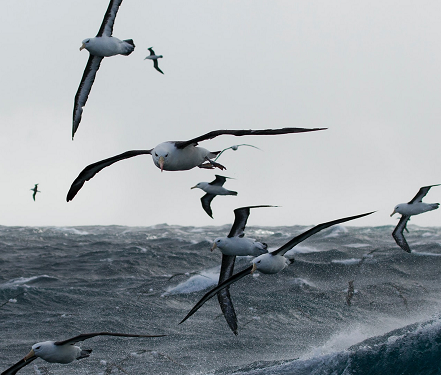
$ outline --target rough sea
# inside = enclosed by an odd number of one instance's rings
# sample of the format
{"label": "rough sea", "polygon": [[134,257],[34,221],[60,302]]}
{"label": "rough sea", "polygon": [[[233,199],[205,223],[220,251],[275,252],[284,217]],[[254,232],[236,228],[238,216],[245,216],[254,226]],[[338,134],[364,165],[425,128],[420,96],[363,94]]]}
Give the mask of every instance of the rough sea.
{"label": "rough sea", "polygon": [[[441,228],[409,226],[410,233],[404,234],[413,252],[409,254],[398,248],[391,235],[393,226],[373,227],[334,226],[313,236],[290,251],[296,261],[277,275],[248,275],[230,288],[239,323],[239,333],[236,337],[225,322],[216,298],[212,299],[183,324],[178,324],[195,304],[217,281],[221,258],[220,251],[209,251],[214,238],[228,235],[231,226],[207,227],[168,226],[164,224],[150,227],[96,226],[74,227],[0,227],[0,372],[25,356],[35,342],[50,340],[63,340],[81,333],[103,331],[168,335],[160,338],[130,338],[96,337],[80,343],[82,348],[94,350],[90,357],[67,364],[51,364],[39,359],[20,370],[19,374],[97,374],[185,374],[239,375],[320,374],[441,374]],[[246,227],[246,235],[268,244],[271,251],[310,227],[293,226],[289,227]],[[251,258],[241,257],[236,260],[236,272],[248,266]],[[348,302],[348,285],[353,280],[354,293]]]}

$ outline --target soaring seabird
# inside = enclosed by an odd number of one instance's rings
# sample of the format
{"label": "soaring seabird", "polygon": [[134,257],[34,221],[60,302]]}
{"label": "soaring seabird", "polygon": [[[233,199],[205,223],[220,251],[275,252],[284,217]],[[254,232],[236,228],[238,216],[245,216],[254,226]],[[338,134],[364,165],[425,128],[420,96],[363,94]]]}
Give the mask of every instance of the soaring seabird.
{"label": "soaring seabird", "polygon": [[211,182],[201,182],[190,188],[192,189],[197,188],[201,189],[207,193],[201,199],[202,206],[206,213],[212,218],[213,218],[212,214],[212,210],[210,204],[216,195],[232,195],[236,196],[238,192],[225,189],[223,185],[228,177],[221,176],[219,175],[215,175],[216,179]]}
{"label": "soaring seabird", "polygon": [[181,324],[197,311],[204,303],[222,290],[228,287],[235,282],[257,270],[265,274],[274,274],[280,272],[293,262],[285,257],[285,253],[311,236],[321,231],[322,230],[337,224],[363,217],[373,213],[373,212],[363,214],[339,219],[320,224],[295,237],[279,248],[269,253],[265,253],[257,257],[252,260],[252,265],[229,278],[205,294],[195,306],[191,310],[183,320],[178,324]]}
{"label": "soaring seabird", "polygon": [[33,345],[31,351],[21,360],[0,374],[3,375],[14,375],[22,368],[26,366],[39,357],[48,362],[67,364],[77,359],[77,360],[89,357],[92,350],[90,349],[82,349],[74,344],[96,336],[108,336],[131,337],[162,337],[166,335],[143,335],[106,332],[97,332],[95,333],[87,333],[79,335],[63,341],[50,341],[40,342]]}
{"label": "soaring seabird", "polygon": [[418,192],[412,200],[407,203],[402,203],[397,205],[390,216],[392,217],[396,212],[402,215],[398,224],[394,230],[392,235],[398,245],[404,250],[409,253],[411,253],[411,250],[405,238],[403,232],[405,228],[407,231],[407,223],[412,215],[417,215],[429,211],[433,210],[438,209],[440,203],[425,203],[421,201],[429,191],[431,187],[435,186],[439,186],[440,184],[432,185],[421,187]]}
{"label": "soaring seabird", "polygon": [[216,160],[220,157],[223,152],[229,149],[232,149],[234,151],[239,150],[237,149],[241,146],[247,146],[255,148],[260,150],[261,149],[257,147],[249,144],[237,144],[239,145],[234,145],[224,149],[218,154],[215,160]]}
{"label": "soaring seabird", "polygon": [[96,37],[84,39],[79,50],[86,49],[89,51],[90,55],[80,83],[79,87],[75,96],[73,113],[72,140],[81,120],[82,113],[93,83],[101,62],[103,58],[120,54],[127,56],[131,54],[135,47],[134,43],[132,39],[125,40],[121,40],[112,36],[113,28],[116,15],[123,0],[111,0],[108,7],[101,25]]}
{"label": "soaring seabird", "polygon": [[33,199],[35,202],[35,199],[37,192],[42,192],[38,190],[38,185],[40,184],[35,184],[34,188],[33,188],[29,190],[33,191]]}
{"label": "soaring seabird", "polygon": [[164,142],[149,150],[133,150],[99,161],[88,166],[79,174],[72,184],[66,199],[68,201],[72,200],[84,183],[92,178],[100,171],[116,162],[139,155],[148,154],[152,155],[154,164],[163,171],[176,171],[189,170],[196,167],[212,169],[216,167],[222,170],[226,167],[212,160],[220,151],[213,152],[201,147],[197,147],[198,143],[202,141],[226,134],[237,136],[252,135],[276,135],[292,133],[298,133],[324,130],[327,128],[282,128],[280,129],[248,130],[215,130],[198,137],[185,141],[170,141]]}
{"label": "soaring seabird", "polygon": [[158,63],[158,59],[164,57],[161,55],[156,55],[154,51],[153,52],[153,47],[151,47],[147,49],[150,51],[150,55],[146,57],[145,57],[144,61],[145,59],[149,59],[153,60],[154,68],[159,72],[163,74],[164,74],[160,68],[159,69]]}

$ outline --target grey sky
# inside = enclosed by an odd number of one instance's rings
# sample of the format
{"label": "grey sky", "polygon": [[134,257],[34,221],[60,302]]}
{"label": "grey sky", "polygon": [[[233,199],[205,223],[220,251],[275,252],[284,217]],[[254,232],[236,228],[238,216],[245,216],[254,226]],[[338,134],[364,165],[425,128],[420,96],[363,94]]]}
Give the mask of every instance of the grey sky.
{"label": "grey sky", "polygon": [[[44,1],[6,1],[0,16],[2,43],[0,106],[2,164],[1,225],[152,225],[162,223],[186,225],[219,225],[233,222],[233,209],[245,205],[272,204],[281,208],[256,210],[250,217],[249,224],[270,225],[311,224],[374,210],[378,213],[349,224],[354,225],[396,225],[396,219],[388,217],[396,203],[409,201],[423,185],[441,183],[439,160],[441,105],[441,52],[439,47],[441,3],[434,1],[206,1],[123,1],[115,22],[114,35],[121,39],[133,38],[137,49],[130,55],[105,58],[98,73],[74,141],[71,136],[73,102],[89,53],[79,50],[82,40],[96,35],[108,4],[108,0]],[[215,151],[239,143],[250,143],[262,149],[244,148],[224,153],[219,160],[228,171],[193,170],[161,173],[153,164],[150,156],[141,156],[114,164],[86,183],[73,202],[66,203],[65,196],[73,180],[86,165],[127,150],[151,148],[166,140],[186,140],[219,128],[256,129],[288,127],[329,127],[327,131],[271,137],[242,137],[222,136],[200,144]],[[199,201],[203,191],[189,188],[201,181],[212,181],[216,172],[232,178],[224,186],[239,193],[237,197],[216,197],[212,203],[214,221],[203,211]],[[441,210],[414,217],[410,224],[440,226]],[[165,57],[158,62],[165,75],[153,70],[152,62],[144,59],[150,46]],[[425,202],[441,202],[441,187],[431,189]],[[37,182],[42,192],[33,203],[31,189]]]}

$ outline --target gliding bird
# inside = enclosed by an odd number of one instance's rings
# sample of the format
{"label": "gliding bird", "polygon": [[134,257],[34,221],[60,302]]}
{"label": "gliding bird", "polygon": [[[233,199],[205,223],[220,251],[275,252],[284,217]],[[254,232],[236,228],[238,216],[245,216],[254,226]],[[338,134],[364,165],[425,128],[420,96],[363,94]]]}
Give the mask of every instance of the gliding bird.
{"label": "gliding bird", "polygon": [[149,150],[133,150],[99,161],[88,166],[79,174],[72,184],[65,200],[71,201],[81,188],[85,182],[92,178],[103,169],[119,161],[136,156],[146,154],[152,155],[154,164],[163,171],[176,171],[189,170],[196,167],[212,169],[217,167],[222,170],[226,168],[213,160],[212,160],[220,151],[211,152],[204,148],[197,146],[199,142],[226,134],[237,136],[252,135],[276,135],[292,133],[298,133],[325,130],[325,128],[282,128],[280,129],[248,130],[215,130],[198,137],[185,141],[172,141],[164,142]]}
{"label": "gliding bird", "polygon": [[228,177],[221,176],[219,175],[215,175],[216,179],[209,183],[207,182],[201,182],[190,188],[192,189],[197,188],[201,189],[207,193],[201,199],[202,206],[206,213],[212,218],[213,218],[212,214],[212,210],[210,205],[212,201],[216,195],[232,195],[236,196],[238,192],[228,190],[222,187]]}
{"label": "gliding bird", "polygon": [[394,208],[393,212],[390,216],[392,217],[396,212],[402,215],[398,224],[394,230],[392,235],[398,245],[406,252],[411,253],[411,250],[405,238],[403,232],[405,228],[407,231],[407,223],[412,215],[417,215],[429,211],[433,210],[438,209],[440,203],[426,203],[422,202],[422,200],[426,194],[427,194],[431,187],[435,186],[439,186],[441,184],[436,184],[438,185],[433,185],[421,187],[418,192],[412,200],[407,203],[403,203],[399,204]]}
{"label": "gliding bird", "polygon": [[85,333],[63,341],[50,341],[40,342],[33,345],[31,351],[21,360],[0,374],[3,375],[14,375],[22,368],[26,366],[39,357],[47,362],[67,364],[77,359],[77,360],[89,357],[92,350],[90,349],[82,349],[74,344],[96,336],[108,336],[131,337],[162,337],[166,335],[143,335],[105,332],[98,332],[94,333]]}
{"label": "gliding bird", "polygon": [[125,40],[121,40],[112,36],[113,29],[115,18],[122,0],[111,0],[109,4],[100,28],[96,36],[97,37],[84,39],[79,50],[86,49],[89,51],[90,55],[75,97],[73,113],[72,138],[73,139],[81,120],[83,109],[86,103],[101,62],[104,57],[108,57],[120,54],[127,56],[131,54],[135,47],[134,43],[132,39]]}
{"label": "gliding bird", "polygon": [[237,144],[239,145],[234,145],[224,149],[218,154],[215,160],[217,160],[223,152],[229,149],[232,149],[234,151],[238,150],[239,146],[247,146],[255,148],[261,150],[261,149],[255,146],[248,144]]}
{"label": "gliding bird", "polygon": [[274,274],[280,272],[289,265],[292,261],[285,257],[285,253],[308,238],[324,229],[334,225],[366,216],[372,214],[373,212],[363,214],[339,219],[320,224],[295,237],[284,245],[277,249],[269,253],[265,253],[253,259],[252,265],[229,278],[205,294],[186,316],[179,324],[183,323],[186,320],[192,315],[207,301],[222,290],[228,287],[235,282],[257,270],[265,274]]}
{"label": "gliding bird", "polygon": [[33,199],[35,202],[35,199],[37,192],[42,192],[38,190],[38,185],[40,184],[35,184],[34,188],[33,188],[29,190],[33,191]]}
{"label": "gliding bird", "polygon": [[163,74],[164,74],[160,68],[159,69],[158,63],[158,59],[164,57],[161,55],[156,55],[152,48],[154,47],[151,47],[147,49],[150,51],[150,55],[144,58],[146,59],[143,60],[148,59],[153,60],[154,66],[155,69],[159,72]]}

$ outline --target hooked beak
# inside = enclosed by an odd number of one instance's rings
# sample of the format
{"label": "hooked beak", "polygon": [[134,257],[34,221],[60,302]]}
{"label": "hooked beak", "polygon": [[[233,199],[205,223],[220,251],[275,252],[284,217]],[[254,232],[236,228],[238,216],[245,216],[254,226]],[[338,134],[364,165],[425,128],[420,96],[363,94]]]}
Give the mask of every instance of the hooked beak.
{"label": "hooked beak", "polygon": [[217,247],[216,243],[213,243],[212,247],[211,248],[211,252],[215,250]]}
{"label": "hooked beak", "polygon": [[25,361],[29,360],[31,357],[35,356],[35,353],[33,349],[22,359]]}
{"label": "hooked beak", "polygon": [[163,172],[164,166],[164,162],[165,160],[163,156],[160,157],[158,162],[161,170],[161,172]]}
{"label": "hooked beak", "polygon": [[256,271],[257,267],[256,263],[253,263],[252,269],[250,273],[251,274],[252,274]]}
{"label": "hooked beak", "polygon": [[390,216],[391,217],[396,213],[398,213],[394,210]]}
{"label": "hooked beak", "polygon": [[81,51],[82,50],[86,48],[85,44],[83,43],[79,50]]}

